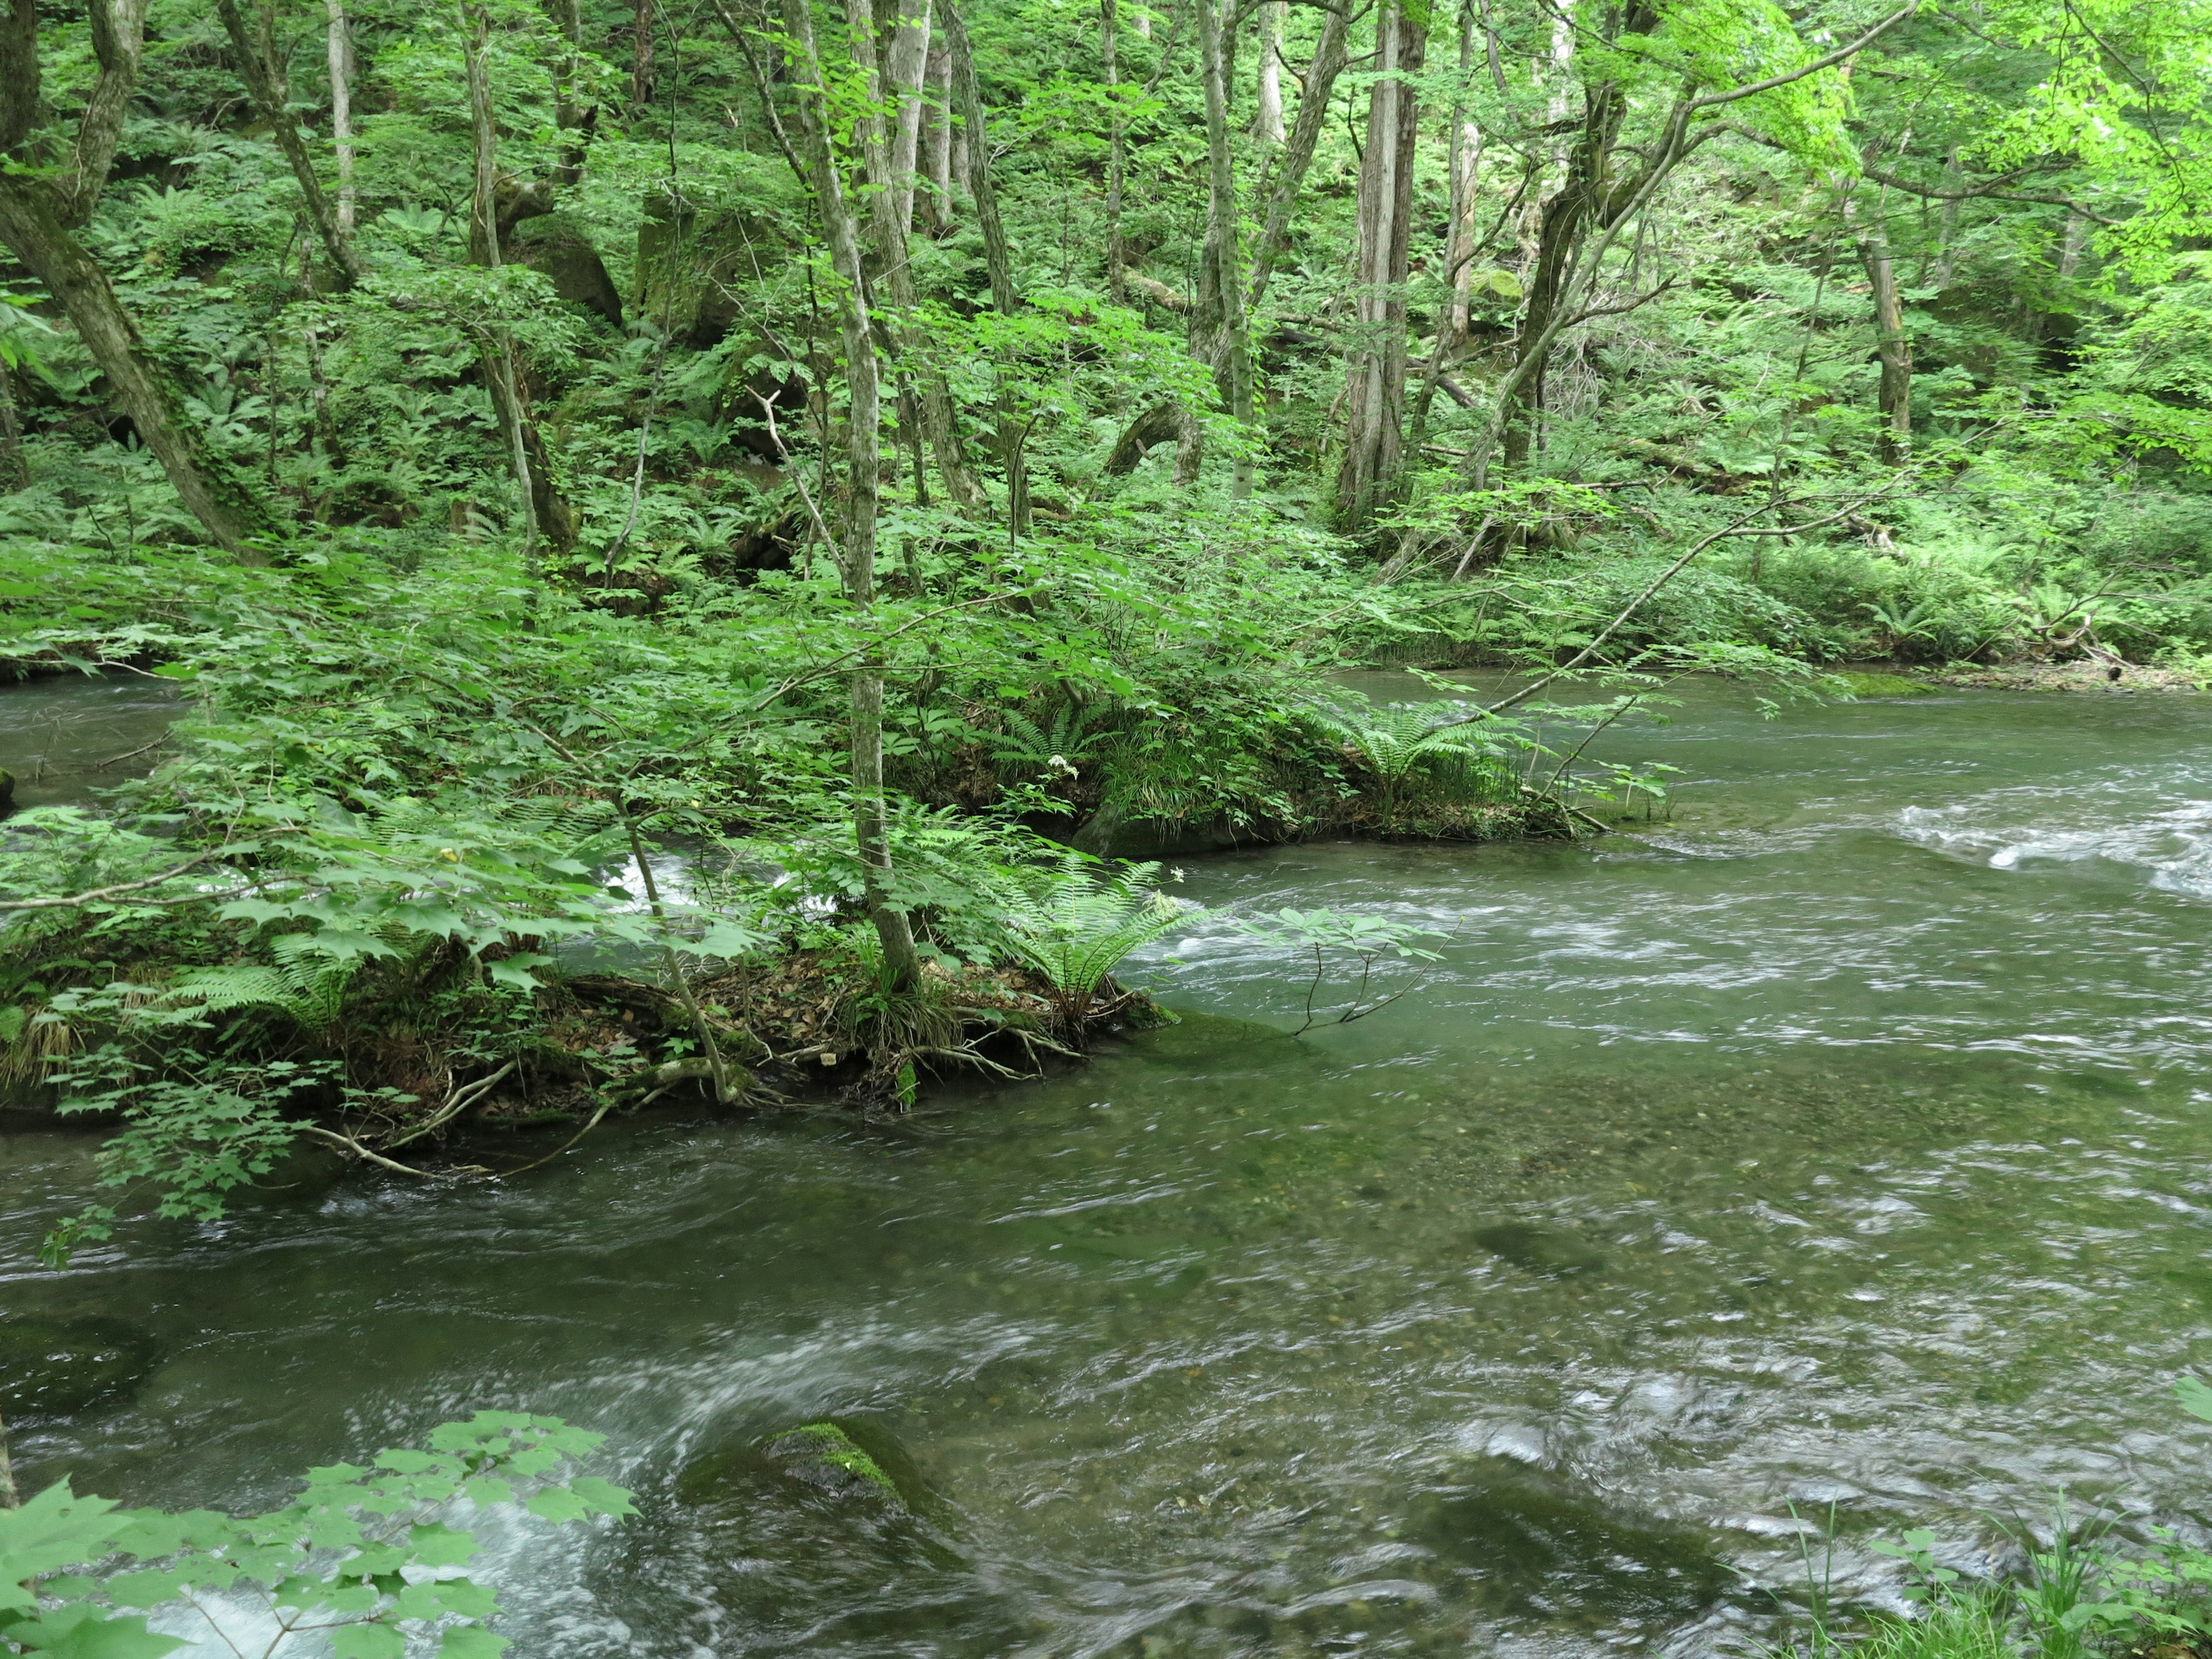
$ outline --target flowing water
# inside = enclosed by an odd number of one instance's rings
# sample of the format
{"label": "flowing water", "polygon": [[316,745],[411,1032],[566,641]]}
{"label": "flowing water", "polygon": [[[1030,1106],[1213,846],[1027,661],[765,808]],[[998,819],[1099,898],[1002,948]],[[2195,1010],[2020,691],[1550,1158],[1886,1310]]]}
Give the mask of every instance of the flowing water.
{"label": "flowing water", "polygon": [[[35,1268],[34,1239],[90,1190],[84,1141],[19,1127],[0,1151],[0,1308],[106,1334],[111,1368],[19,1426],[20,1472],[142,1502],[242,1504],[280,1496],[287,1471],[398,1441],[482,1406],[550,1411],[607,1433],[601,1469],[637,1492],[641,1518],[565,1532],[498,1515],[485,1528],[518,1656],[1561,1654],[1740,1650],[1775,1632],[1773,1592],[1798,1583],[1797,1516],[1835,1522],[1838,1581],[1877,1599],[1890,1579],[1869,1541],[1923,1523],[1963,1562],[1986,1555],[1995,1514],[2039,1510],[2055,1490],[2183,1522],[2212,1483],[2212,1431],[2176,1412],[2168,1389],[2212,1334],[2212,1103],[2197,1081],[2211,1043],[2212,741],[2198,698],[1958,695],[1759,714],[1747,692],[1698,689],[1670,727],[1607,734],[1615,757],[1684,768],[1674,820],[1579,848],[1312,845],[1191,860],[1182,891],[1217,908],[1132,975],[1187,1017],[1041,1085],[944,1092],[908,1119],[666,1117],[603,1128],[551,1167],[503,1186],[445,1191],[322,1176],[254,1198],[219,1228],[146,1230],[57,1277]],[[1218,918],[1281,905],[1374,908],[1437,930],[1443,960],[1382,1012],[1293,1036],[1305,990],[1294,969]],[[785,1485],[749,1448],[782,1428],[825,1416],[842,1421],[907,1487],[905,1514]]]}

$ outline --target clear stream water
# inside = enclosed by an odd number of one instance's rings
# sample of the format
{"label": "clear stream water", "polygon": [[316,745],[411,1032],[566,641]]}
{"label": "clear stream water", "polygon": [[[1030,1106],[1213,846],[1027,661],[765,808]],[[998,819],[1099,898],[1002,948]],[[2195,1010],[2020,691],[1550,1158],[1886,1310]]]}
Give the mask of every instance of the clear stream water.
{"label": "clear stream water", "polygon": [[[320,1175],[255,1197],[220,1228],[147,1230],[57,1277],[36,1267],[34,1240],[88,1194],[90,1146],[18,1120],[0,1142],[0,1306],[9,1318],[112,1322],[124,1386],[93,1404],[21,1423],[20,1472],[146,1503],[273,1501],[289,1470],[397,1442],[482,1406],[554,1412],[610,1435],[599,1468],[636,1490],[643,1516],[592,1530],[488,1516],[485,1574],[503,1586],[518,1656],[1586,1654],[1742,1650],[1775,1632],[1773,1595],[1800,1582],[1795,1515],[1837,1521],[1838,1579],[1877,1600],[1893,1582],[1872,1539],[1925,1523],[1960,1560],[1987,1559],[1994,1515],[2040,1511],[2055,1489],[2182,1524],[2212,1487],[2212,1431],[2172,1407],[2172,1376],[2212,1357],[2212,726],[2200,698],[1969,694],[1758,714],[1745,691],[1697,688],[1671,727],[1620,733],[1614,754],[1685,768],[1675,821],[1580,848],[1312,845],[1189,860],[1183,892],[1215,908],[1370,907],[1438,929],[1446,960],[1372,1019],[1289,1037],[1301,993],[1290,967],[1215,921],[1198,921],[1132,975],[1188,1017],[1041,1085],[945,1091],[909,1118],[672,1116],[605,1127],[554,1165],[507,1185],[446,1191]],[[782,1486],[746,1449],[781,1428],[830,1415],[879,1453],[914,1497],[903,1517]]]}

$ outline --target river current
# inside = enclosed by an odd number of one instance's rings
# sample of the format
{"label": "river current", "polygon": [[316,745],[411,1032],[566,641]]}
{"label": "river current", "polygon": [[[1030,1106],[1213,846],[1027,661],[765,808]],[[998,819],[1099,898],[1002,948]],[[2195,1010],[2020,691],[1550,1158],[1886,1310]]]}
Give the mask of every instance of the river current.
{"label": "river current", "polygon": [[[90,1143],[16,1118],[0,1138],[0,1307],[9,1318],[113,1321],[143,1357],[135,1382],[84,1408],[17,1425],[19,1478],[172,1505],[276,1501],[289,1471],[402,1441],[483,1406],[556,1413],[611,1437],[596,1468],[637,1492],[639,1519],[557,1531],[507,1515],[483,1524],[517,1656],[1120,1656],[1700,1654],[1755,1649],[1802,1577],[1800,1528],[1834,1526],[1838,1584],[1880,1602],[1895,1581],[1870,1540],[1924,1524],[1961,1565],[1993,1560],[2000,1520],[2042,1513],[2053,1493],[2183,1526],[2212,1485],[2212,1430],[2174,1408],[2174,1375],[2212,1356],[2212,729],[2198,697],[1976,693],[1760,713],[1740,687],[1693,688],[1671,726],[1607,733],[1613,757],[1680,767],[1673,817],[1579,847],[1308,845],[1185,860],[1181,893],[1211,908],[1127,974],[1186,1017],[1038,1085],[944,1089],[902,1121],[676,1115],[605,1127],[551,1166],[502,1186],[434,1190],[351,1175],[255,1194],[219,1227],[143,1227],[57,1276],[36,1267],[36,1238],[90,1195]],[[1442,961],[1383,1012],[1291,1037],[1305,990],[1294,963],[1226,925],[1236,912],[1322,905],[1379,911],[1433,929]],[[878,1453],[912,1498],[904,1516],[787,1488],[744,1449],[782,1428],[829,1416]]]}

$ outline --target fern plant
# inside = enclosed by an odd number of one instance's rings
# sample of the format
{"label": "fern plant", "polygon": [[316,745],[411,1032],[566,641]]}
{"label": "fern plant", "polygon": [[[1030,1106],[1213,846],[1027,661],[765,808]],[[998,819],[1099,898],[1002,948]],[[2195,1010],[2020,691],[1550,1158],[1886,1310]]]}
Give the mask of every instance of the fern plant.
{"label": "fern plant", "polygon": [[1363,703],[1319,707],[1316,716],[1331,736],[1354,752],[1374,780],[1382,817],[1386,823],[1395,821],[1408,791],[1422,781],[1472,796],[1494,790],[1508,775],[1503,764],[1504,745],[1489,728],[1493,721],[1466,719],[1464,705],[1394,704],[1380,706]]}
{"label": "fern plant", "polygon": [[1102,991],[1109,990],[1112,973],[1131,953],[1170,932],[1195,908],[1159,890],[1157,862],[1106,867],[1077,852],[1068,851],[1054,861],[1011,872],[1003,907],[1007,941],[1014,955],[1048,980],[1067,1035],[1079,1040]]}
{"label": "fern plant", "polygon": [[242,963],[192,969],[179,975],[161,1000],[173,1005],[191,1005],[209,1014],[266,1008],[284,1015],[317,1037],[325,1036],[337,1024],[343,1009],[346,990],[360,962],[358,955],[340,959],[314,951],[313,934],[289,934],[278,937],[271,945],[276,960],[267,963]]}

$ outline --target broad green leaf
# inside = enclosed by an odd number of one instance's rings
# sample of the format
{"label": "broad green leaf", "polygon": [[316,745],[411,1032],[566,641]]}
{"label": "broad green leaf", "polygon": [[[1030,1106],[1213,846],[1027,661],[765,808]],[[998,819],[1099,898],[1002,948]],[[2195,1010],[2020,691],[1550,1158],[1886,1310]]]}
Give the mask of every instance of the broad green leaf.
{"label": "broad green leaf", "polygon": [[495,1635],[480,1626],[465,1625],[449,1629],[443,1636],[439,1651],[441,1659],[498,1659],[508,1645],[507,1639]]}
{"label": "broad green leaf", "polygon": [[332,1636],[332,1659],[405,1659],[405,1638],[398,1630],[383,1623],[368,1622],[342,1626]]}
{"label": "broad green leaf", "polygon": [[477,1542],[469,1533],[447,1528],[441,1523],[432,1522],[415,1526],[409,1534],[414,1560],[423,1565],[435,1567],[461,1565],[470,1559],[477,1551]]}

